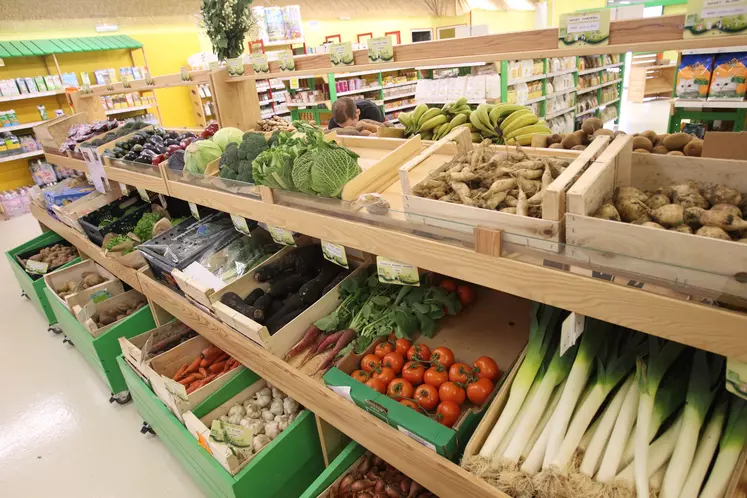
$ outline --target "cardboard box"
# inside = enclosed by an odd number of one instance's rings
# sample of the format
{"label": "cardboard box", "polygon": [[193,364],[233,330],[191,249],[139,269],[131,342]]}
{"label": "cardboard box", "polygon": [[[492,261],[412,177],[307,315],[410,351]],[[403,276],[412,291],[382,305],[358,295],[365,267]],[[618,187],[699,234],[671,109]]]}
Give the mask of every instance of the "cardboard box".
{"label": "cardboard box", "polygon": [[[702,157],[739,160],[747,160],[747,132],[718,132],[708,131],[705,135],[702,152]],[[747,165],[745,168],[745,174],[747,174]]]}

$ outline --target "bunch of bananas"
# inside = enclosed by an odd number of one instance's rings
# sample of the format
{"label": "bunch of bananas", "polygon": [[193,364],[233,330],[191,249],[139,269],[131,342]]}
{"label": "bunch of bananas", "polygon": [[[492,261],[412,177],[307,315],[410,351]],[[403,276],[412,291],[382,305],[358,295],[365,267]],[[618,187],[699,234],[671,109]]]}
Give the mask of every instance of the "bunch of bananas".
{"label": "bunch of bananas", "polygon": [[529,145],[533,134],[550,135],[551,132],[546,123],[535,115],[525,106],[514,104],[481,104],[473,111],[467,103],[467,98],[461,98],[453,103],[448,103],[441,108],[428,108],[426,104],[420,104],[411,112],[398,114],[399,121],[405,126],[405,136],[420,134],[423,140],[438,140],[454,129],[462,126],[470,128],[473,142],[481,142],[487,138],[499,144],[517,145]]}

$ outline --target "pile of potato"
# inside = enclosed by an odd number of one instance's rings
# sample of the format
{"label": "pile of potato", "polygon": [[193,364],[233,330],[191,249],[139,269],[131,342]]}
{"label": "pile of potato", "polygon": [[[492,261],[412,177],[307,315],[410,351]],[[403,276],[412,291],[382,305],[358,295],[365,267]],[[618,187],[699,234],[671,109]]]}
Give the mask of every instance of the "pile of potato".
{"label": "pile of potato", "polygon": [[281,131],[294,132],[295,129],[291,123],[277,116],[274,116],[268,119],[262,119],[258,121],[257,131],[272,132],[277,130]]}
{"label": "pile of potato", "polygon": [[75,259],[78,255],[75,249],[71,246],[67,246],[59,244],[52,245],[54,246],[42,248],[39,253],[32,256],[23,262],[25,267],[27,261],[35,261],[49,264],[47,269],[51,270],[61,266]]}
{"label": "pile of potato", "polygon": [[55,291],[59,297],[64,298],[67,296],[95,286],[105,282],[104,277],[94,272],[84,272],[79,280],[71,280],[65,284],[56,288]]}
{"label": "pile of potato", "polygon": [[602,205],[593,216],[603,219],[626,222],[654,228],[692,234],[729,241],[747,244],[747,222],[743,218],[747,213],[747,196],[728,186],[715,184],[705,185],[693,182],[661,188],[654,192],[646,192],[630,186],[616,188],[612,201]]}
{"label": "pile of potato", "polygon": [[146,305],[144,298],[138,301],[130,303],[119,303],[116,308],[112,310],[103,310],[93,316],[92,319],[96,324],[98,328],[102,328],[125,318]]}

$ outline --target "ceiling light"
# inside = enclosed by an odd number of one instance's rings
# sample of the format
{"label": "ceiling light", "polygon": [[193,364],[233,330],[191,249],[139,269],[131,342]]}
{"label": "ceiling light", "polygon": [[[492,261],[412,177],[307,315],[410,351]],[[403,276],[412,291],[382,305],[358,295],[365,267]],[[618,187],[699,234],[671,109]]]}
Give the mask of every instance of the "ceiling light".
{"label": "ceiling light", "polygon": [[95,31],[100,33],[103,32],[114,32],[119,30],[118,25],[99,24],[95,26]]}
{"label": "ceiling light", "polygon": [[518,10],[531,11],[535,10],[535,6],[528,0],[504,0],[509,10]]}

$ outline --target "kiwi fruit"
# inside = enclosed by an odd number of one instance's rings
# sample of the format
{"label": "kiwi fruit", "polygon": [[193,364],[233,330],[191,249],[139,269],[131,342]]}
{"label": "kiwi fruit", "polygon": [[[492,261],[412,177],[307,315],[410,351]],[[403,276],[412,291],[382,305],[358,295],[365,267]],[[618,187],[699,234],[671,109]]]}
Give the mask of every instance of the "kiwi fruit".
{"label": "kiwi fruit", "polygon": [[593,133],[593,137],[603,136],[601,135],[613,136],[614,134],[615,133],[611,130],[602,128],[597,130]]}
{"label": "kiwi fruit", "polygon": [[582,139],[578,135],[574,134],[569,134],[562,140],[561,144],[564,149],[571,149],[575,146],[582,145]]}
{"label": "kiwi fruit", "polygon": [[581,130],[578,130],[573,133],[581,140],[580,144],[584,145],[588,145],[590,142],[589,136],[585,131]]}
{"label": "kiwi fruit", "polygon": [[554,144],[558,144],[563,141],[563,136],[559,134],[553,134],[549,136],[548,136],[546,140],[546,145],[549,147]]}
{"label": "kiwi fruit", "polygon": [[674,150],[669,152],[668,151],[667,155],[679,156],[683,156],[685,155],[682,151]]}
{"label": "kiwi fruit", "polygon": [[633,152],[638,153],[643,153],[650,154],[650,151],[646,149],[634,149]]}
{"label": "kiwi fruit", "polygon": [[689,134],[683,132],[674,134],[668,136],[662,140],[662,144],[670,151],[681,151],[694,138]]}
{"label": "kiwi fruit", "polygon": [[666,154],[669,152],[668,150],[665,146],[661,145],[657,145],[655,146],[654,146],[651,152],[655,154]]}
{"label": "kiwi fruit", "polygon": [[562,144],[560,143],[554,143],[548,146],[550,147],[548,148],[553,149],[562,149],[564,148]]}
{"label": "kiwi fruit", "polygon": [[586,149],[588,147],[585,145],[577,145],[573,147],[572,146],[571,150],[578,151],[582,151]]}
{"label": "kiwi fruit", "polygon": [[593,135],[596,130],[603,128],[603,122],[598,118],[588,118],[583,121],[581,129],[589,136]]}
{"label": "kiwi fruit", "polygon": [[648,152],[652,151],[653,146],[651,142],[647,137],[643,136],[638,136],[633,139],[633,146],[634,150],[637,149],[644,149]]}
{"label": "kiwi fruit", "polygon": [[654,146],[661,145],[663,145],[663,141],[667,136],[668,138],[669,134],[659,134],[661,135],[656,135],[656,137],[654,141],[653,142]]}
{"label": "kiwi fruit", "polygon": [[654,131],[650,130],[643,131],[640,135],[649,139],[649,141],[653,144],[657,137],[657,135]]}
{"label": "kiwi fruit", "polygon": [[612,138],[616,138],[619,136],[626,136],[627,134],[623,131],[615,131],[612,136],[614,137]]}
{"label": "kiwi fruit", "polygon": [[687,156],[700,157],[702,153],[702,147],[703,141],[697,138],[692,140],[685,146],[683,150],[685,155]]}

